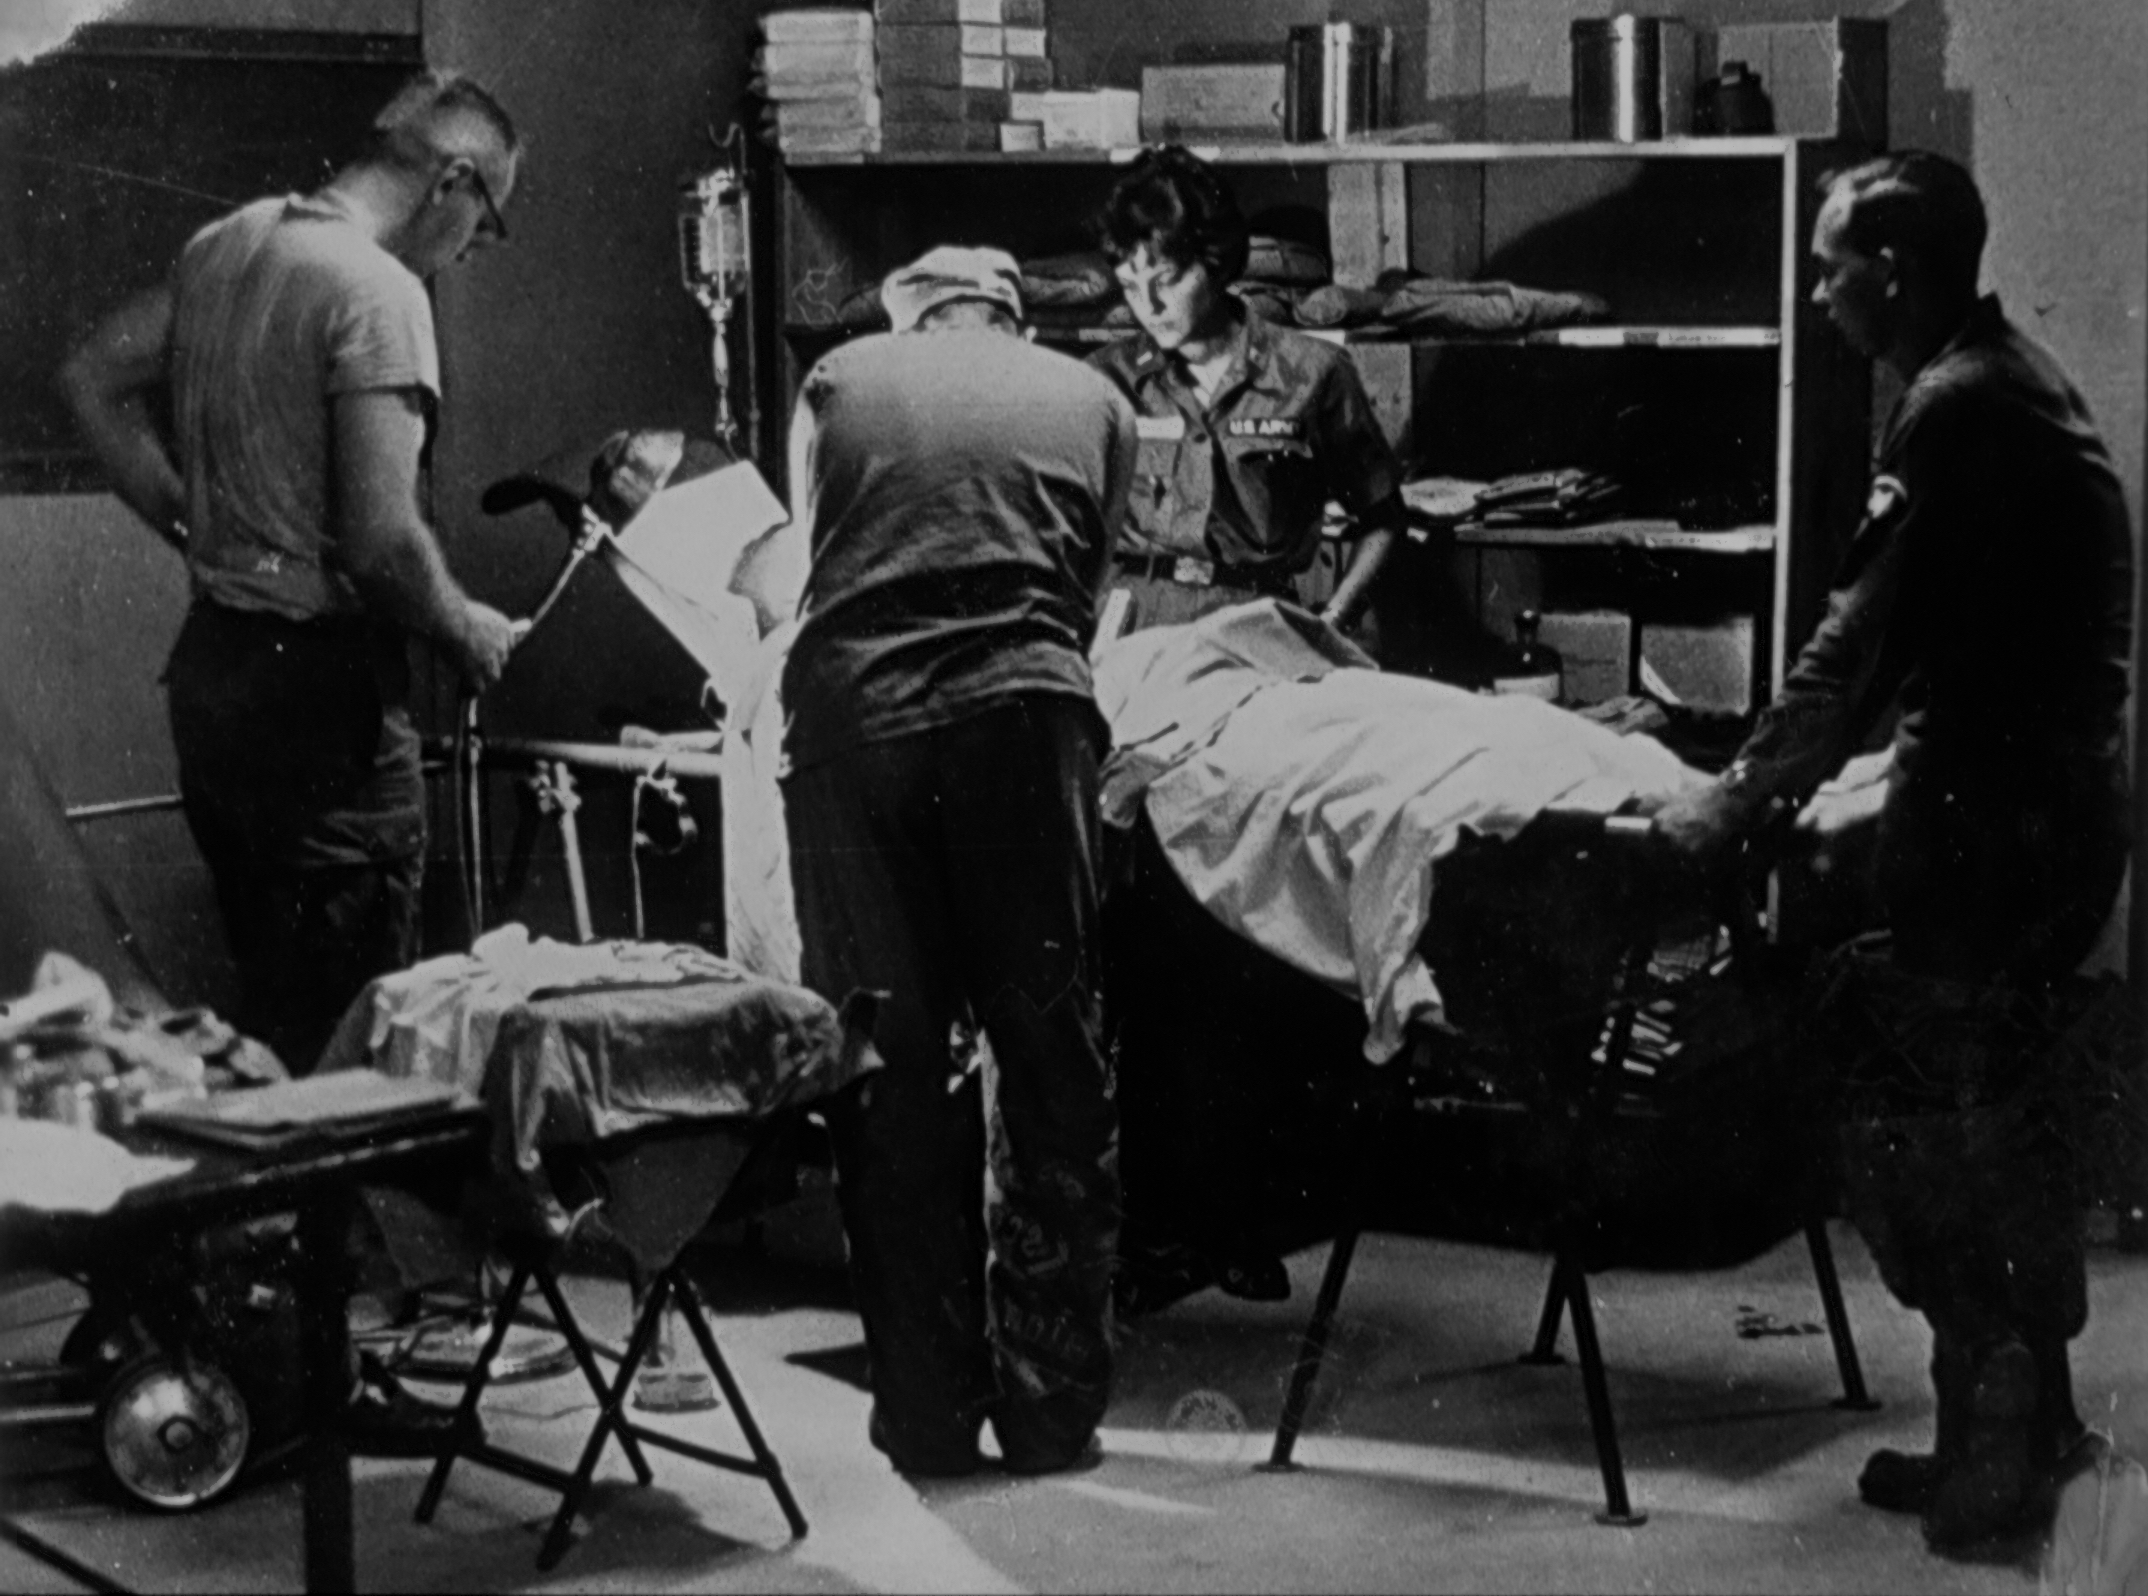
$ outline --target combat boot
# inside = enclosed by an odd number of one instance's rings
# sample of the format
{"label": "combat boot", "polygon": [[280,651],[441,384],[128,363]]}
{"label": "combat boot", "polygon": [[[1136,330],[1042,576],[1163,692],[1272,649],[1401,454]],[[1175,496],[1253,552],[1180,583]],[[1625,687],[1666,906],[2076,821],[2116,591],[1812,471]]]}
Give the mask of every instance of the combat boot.
{"label": "combat boot", "polygon": [[2082,1445],[2089,1433],[2074,1404],[2068,1343],[2065,1339],[2037,1338],[2028,1342],[2037,1367],[2038,1385],[2035,1440],[2039,1458],[2059,1464]]}
{"label": "combat boot", "polygon": [[1967,1399],[1968,1362],[1958,1339],[1935,1329],[1930,1371],[1935,1391],[1935,1444],[1932,1453],[1907,1453],[1887,1447],[1874,1452],[1868,1459],[1858,1481],[1859,1495],[1866,1503],[1884,1511],[1921,1515],[1929,1511],[1941,1482],[1959,1452],[1964,1403]]}
{"label": "combat boot", "polygon": [[1974,1359],[1968,1382],[1956,1456],[1938,1484],[1923,1520],[1927,1542],[1936,1550],[1957,1550],[2022,1532],[2039,1504],[2046,1463],[2037,1446],[2040,1378],[2037,1359],[2020,1340],[2008,1340],[1987,1344]]}

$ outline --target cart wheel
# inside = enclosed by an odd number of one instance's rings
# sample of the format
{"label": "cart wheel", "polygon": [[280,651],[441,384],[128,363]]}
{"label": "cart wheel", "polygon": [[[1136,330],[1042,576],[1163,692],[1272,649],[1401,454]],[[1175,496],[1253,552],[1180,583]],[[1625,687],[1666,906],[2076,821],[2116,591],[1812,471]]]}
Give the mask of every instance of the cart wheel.
{"label": "cart wheel", "polygon": [[103,1457],[114,1479],[128,1495],[151,1507],[176,1513],[206,1505],[227,1491],[240,1475],[249,1452],[251,1425],[246,1402],[234,1383],[213,1364],[195,1358],[187,1368],[163,1354],[150,1354],[127,1365],[116,1374],[99,1408],[98,1430]]}

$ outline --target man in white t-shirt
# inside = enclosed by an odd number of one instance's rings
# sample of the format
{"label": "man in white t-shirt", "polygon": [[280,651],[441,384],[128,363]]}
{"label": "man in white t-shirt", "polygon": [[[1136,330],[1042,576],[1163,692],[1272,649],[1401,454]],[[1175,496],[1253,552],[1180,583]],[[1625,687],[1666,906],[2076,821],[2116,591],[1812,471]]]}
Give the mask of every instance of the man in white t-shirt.
{"label": "man in white t-shirt", "polygon": [[[72,355],[62,382],[84,432],[123,500],[187,558],[193,603],[165,674],[187,821],[209,865],[242,987],[237,1021],[301,1073],[309,1070],[342,1011],[372,977],[407,965],[414,955],[426,827],[418,742],[408,703],[407,634],[441,647],[475,689],[497,680],[514,637],[510,621],[459,588],[420,509],[420,471],[439,402],[439,366],[426,278],[505,235],[501,211],[517,179],[518,139],[506,114],[482,87],[449,73],[422,73],[380,113],[368,149],[316,193],[261,199],[209,224],[187,244],[167,285],[121,308]],[[159,392],[170,401],[170,436],[151,422]]]}
{"label": "man in white t-shirt", "polygon": [[[377,117],[369,147],[314,194],[260,199],[203,228],[185,247],[168,284],[115,311],[70,358],[61,382],[82,428],[122,499],[187,560],[193,602],[165,673],[185,814],[210,869],[241,985],[237,1022],[299,1073],[310,1071],[340,1015],[372,978],[410,964],[416,949],[426,825],[418,737],[410,715],[407,642],[412,632],[442,648],[474,690],[497,681],[515,637],[512,623],[459,588],[420,509],[421,466],[439,403],[439,366],[426,278],[506,235],[500,211],[517,179],[518,139],[505,111],[478,85],[447,73],[423,72]],[[360,1386],[342,1427],[356,1451],[431,1455],[452,1433],[454,1414],[380,1379],[387,1401]],[[145,1291],[142,1259],[113,1263],[131,1291]],[[170,435],[152,419],[169,402]],[[93,1302],[115,1295],[93,1280]]]}

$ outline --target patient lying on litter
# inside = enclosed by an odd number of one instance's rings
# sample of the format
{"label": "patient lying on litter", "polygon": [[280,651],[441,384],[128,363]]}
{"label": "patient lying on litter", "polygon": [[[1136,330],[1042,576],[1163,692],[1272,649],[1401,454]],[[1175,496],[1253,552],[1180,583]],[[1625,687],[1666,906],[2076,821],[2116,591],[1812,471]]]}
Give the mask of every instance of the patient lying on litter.
{"label": "patient lying on litter", "polygon": [[1468,837],[1508,839],[1544,810],[1646,813],[1705,778],[1649,738],[1619,735],[1537,699],[1481,696],[1425,679],[1384,673],[1338,634],[1293,607],[1265,599],[1219,612],[1192,624],[1137,633],[1097,650],[1097,700],[1112,728],[1114,752],[1105,772],[1105,815],[1123,826],[1143,809],[1176,876],[1214,918],[1296,967],[1361,1000],[1368,1028],[1363,1051],[1376,1062],[1397,1053],[1412,1023],[1440,1021],[1445,1004],[1421,950],[1440,864]]}

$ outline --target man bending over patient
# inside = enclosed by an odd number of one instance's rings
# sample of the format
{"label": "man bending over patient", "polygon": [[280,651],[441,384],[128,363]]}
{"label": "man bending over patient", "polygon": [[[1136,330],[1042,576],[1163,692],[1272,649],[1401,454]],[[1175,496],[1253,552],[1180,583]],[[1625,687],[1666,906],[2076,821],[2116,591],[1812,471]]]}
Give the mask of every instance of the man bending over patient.
{"label": "man bending over patient", "polygon": [[[895,330],[838,348],[807,374],[793,426],[793,485],[810,538],[810,572],[782,689],[789,712],[784,789],[806,983],[837,1000],[858,987],[888,992],[877,1039],[886,1063],[830,1116],[851,1271],[872,1365],[872,1441],[907,1475],[961,1475],[980,1468],[979,1430],[989,1420],[1011,1472],[1066,1470],[1090,1460],[1112,1373],[1107,1310],[1119,1215],[1115,1111],[1097,1000],[1098,765],[1106,741],[1086,658],[1136,452],[1132,410],[1100,376],[1024,340],[1016,263],[996,250],[938,249],[891,276],[882,292]],[[949,1036],[959,1022],[991,1043],[983,1080],[960,1071]]]}

